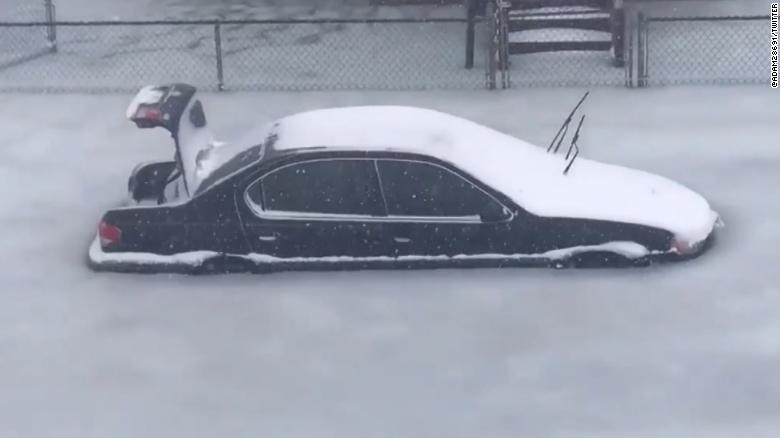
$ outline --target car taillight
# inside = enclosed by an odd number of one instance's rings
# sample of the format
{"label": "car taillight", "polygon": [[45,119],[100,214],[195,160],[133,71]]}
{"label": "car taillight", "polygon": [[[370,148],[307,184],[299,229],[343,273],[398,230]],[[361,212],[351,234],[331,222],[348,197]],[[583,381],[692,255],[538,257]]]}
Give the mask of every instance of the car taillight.
{"label": "car taillight", "polygon": [[105,248],[111,246],[121,243],[122,232],[119,228],[104,221],[102,221],[99,225],[98,229],[101,246]]}
{"label": "car taillight", "polygon": [[135,113],[130,119],[140,128],[152,128],[162,126],[166,116],[161,109],[155,106],[142,105],[138,107]]}

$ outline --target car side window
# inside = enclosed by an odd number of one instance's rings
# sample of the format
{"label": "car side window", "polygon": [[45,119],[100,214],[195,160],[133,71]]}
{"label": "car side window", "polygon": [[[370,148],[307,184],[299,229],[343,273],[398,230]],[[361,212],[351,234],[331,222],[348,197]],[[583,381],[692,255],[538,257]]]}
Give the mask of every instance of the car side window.
{"label": "car side window", "polygon": [[451,218],[455,217],[462,218],[468,217],[477,220],[487,214],[499,218],[508,214],[500,203],[470,182],[462,177],[443,167],[429,163],[415,161],[393,160],[378,160],[377,165],[389,215],[400,216]]}
{"label": "car side window", "polygon": [[384,210],[375,169],[372,160],[327,159],[291,164],[270,172],[247,188],[247,198],[254,209],[270,213],[278,212],[307,215],[350,215],[371,216],[384,215]]}

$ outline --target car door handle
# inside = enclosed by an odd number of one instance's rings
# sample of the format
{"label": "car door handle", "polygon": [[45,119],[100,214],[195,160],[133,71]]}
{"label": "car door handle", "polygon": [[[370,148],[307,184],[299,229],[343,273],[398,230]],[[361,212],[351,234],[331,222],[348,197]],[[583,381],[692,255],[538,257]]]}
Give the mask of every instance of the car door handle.
{"label": "car door handle", "polygon": [[396,236],[395,238],[394,236],[394,241],[398,243],[410,243],[412,239],[407,237],[400,237]]}
{"label": "car door handle", "polygon": [[270,235],[261,235],[259,236],[259,240],[266,242],[271,242],[276,240],[277,238],[278,237],[274,234]]}

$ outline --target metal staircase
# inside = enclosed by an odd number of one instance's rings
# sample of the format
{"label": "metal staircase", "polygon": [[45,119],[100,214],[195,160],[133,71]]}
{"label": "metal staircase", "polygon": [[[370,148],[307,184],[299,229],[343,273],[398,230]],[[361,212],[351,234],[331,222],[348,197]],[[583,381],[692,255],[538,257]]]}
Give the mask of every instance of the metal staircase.
{"label": "metal staircase", "polygon": [[620,67],[624,66],[624,55],[625,15],[622,5],[622,0],[520,0],[498,1],[503,12],[500,25],[504,27],[508,55],[518,55],[535,53],[577,51],[608,51],[612,53],[615,66]]}

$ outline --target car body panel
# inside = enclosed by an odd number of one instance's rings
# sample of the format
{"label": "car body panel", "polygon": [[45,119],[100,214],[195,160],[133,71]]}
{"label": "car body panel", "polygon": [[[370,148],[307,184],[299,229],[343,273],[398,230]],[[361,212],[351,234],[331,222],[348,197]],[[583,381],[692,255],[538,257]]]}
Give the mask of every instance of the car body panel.
{"label": "car body panel", "polygon": [[[429,221],[410,221],[378,217],[373,220],[309,220],[258,216],[246,200],[246,190],[255,181],[275,168],[324,158],[377,160],[396,159],[423,161],[455,169],[449,164],[422,155],[391,152],[368,153],[351,151],[336,152],[313,150],[304,153],[282,155],[226,179],[184,203],[173,206],[125,208],[110,211],[103,219],[120,227],[131,244],[104,250],[92,263],[94,267],[115,270],[124,262],[130,271],[182,271],[199,270],[207,262],[220,264],[216,271],[270,271],[294,269],[326,269],[342,263],[345,269],[425,266],[429,267],[480,266],[534,266],[557,265],[574,255],[589,251],[612,252],[641,263],[646,257],[667,254],[672,233],[641,225],[567,218],[545,218],[528,213],[500,193],[463,173],[513,213],[508,221],[461,223]],[[621,251],[621,242],[642,242],[640,250]],[[135,259],[127,255],[134,252],[153,254],[169,258],[139,256]],[[228,268],[227,259],[244,262]]]}

